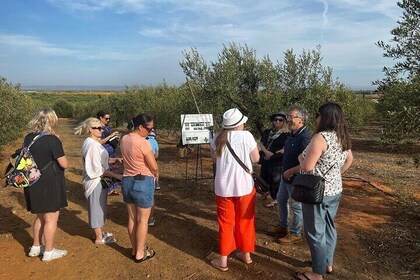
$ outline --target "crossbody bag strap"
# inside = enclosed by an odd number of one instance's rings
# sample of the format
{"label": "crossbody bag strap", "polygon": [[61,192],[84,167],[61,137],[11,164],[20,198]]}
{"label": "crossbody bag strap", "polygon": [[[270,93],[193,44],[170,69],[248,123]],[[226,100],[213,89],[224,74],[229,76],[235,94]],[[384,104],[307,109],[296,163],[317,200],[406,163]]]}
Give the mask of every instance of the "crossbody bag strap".
{"label": "crossbody bag strap", "polygon": [[252,173],[248,167],[242,162],[236,154],[234,150],[232,148],[228,140],[226,143],[226,145],[231,153],[235,159],[239,164],[246,172],[251,174]]}

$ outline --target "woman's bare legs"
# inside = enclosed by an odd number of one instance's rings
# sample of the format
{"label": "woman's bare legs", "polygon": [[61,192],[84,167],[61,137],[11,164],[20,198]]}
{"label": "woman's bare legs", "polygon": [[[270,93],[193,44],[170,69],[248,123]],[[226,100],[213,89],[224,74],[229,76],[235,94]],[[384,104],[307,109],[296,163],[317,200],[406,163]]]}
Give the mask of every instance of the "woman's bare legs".
{"label": "woman's bare legs", "polygon": [[103,237],[102,228],[100,227],[96,228],[93,229],[95,234],[95,244],[100,244],[102,240]]}
{"label": "woman's bare legs", "polygon": [[146,243],[146,239],[148,230],[148,221],[150,216],[151,208],[144,208],[136,207],[136,220],[137,218],[136,225],[136,259],[140,259],[143,258],[144,254],[144,250],[143,250]]}
{"label": "woman's bare legs", "polygon": [[136,237],[135,228],[137,227],[136,224],[136,206],[133,204],[126,204],[126,206],[128,214],[128,222],[127,226],[128,232],[129,237],[132,248],[132,256],[135,256],[136,254]]}
{"label": "woman's bare legs", "polygon": [[33,224],[33,242],[32,246],[40,246],[42,243],[43,233],[44,227],[44,223],[42,214],[37,214]]}
{"label": "woman's bare legs", "polygon": [[43,213],[42,216],[42,220],[44,221],[43,232],[45,243],[45,250],[50,252],[53,248],[53,244],[57,227],[57,223],[59,215],[59,211],[55,211],[57,212]]}

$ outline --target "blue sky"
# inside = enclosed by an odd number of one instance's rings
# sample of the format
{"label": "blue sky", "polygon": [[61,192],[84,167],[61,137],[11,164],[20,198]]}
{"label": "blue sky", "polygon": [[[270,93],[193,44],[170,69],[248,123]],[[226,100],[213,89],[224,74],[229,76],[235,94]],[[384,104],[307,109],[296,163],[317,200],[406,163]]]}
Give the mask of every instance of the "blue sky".
{"label": "blue sky", "polygon": [[179,85],[186,80],[179,63],[183,58],[182,51],[196,46],[199,52],[208,62],[215,61],[224,44],[230,43],[245,44],[256,50],[258,59],[267,54],[273,62],[283,61],[285,50],[292,49],[299,55],[303,49],[311,50],[320,45],[323,58],[323,66],[333,67],[333,76],[352,88],[373,88],[370,82],[383,77],[381,67],[392,65],[392,60],[382,57],[383,51],[374,44],[379,40],[390,41],[390,30],[396,27],[402,12],[394,0],[202,0],[0,0],[0,74],[10,82],[28,86],[34,85],[109,86],[155,85],[165,80],[168,84]]}

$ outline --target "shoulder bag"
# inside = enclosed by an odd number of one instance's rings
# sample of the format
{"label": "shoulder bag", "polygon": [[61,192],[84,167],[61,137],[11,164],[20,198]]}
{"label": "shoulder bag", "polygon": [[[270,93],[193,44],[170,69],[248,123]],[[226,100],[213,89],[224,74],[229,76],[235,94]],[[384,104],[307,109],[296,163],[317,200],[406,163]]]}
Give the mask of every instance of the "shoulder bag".
{"label": "shoulder bag", "polygon": [[330,171],[335,164],[333,164],[322,176],[311,174],[298,174],[294,179],[292,183],[293,189],[291,195],[292,199],[299,202],[307,204],[321,204],[323,201],[325,186],[325,180],[324,176]]}
{"label": "shoulder bag", "polygon": [[263,194],[269,191],[269,187],[267,183],[259,176],[254,172],[251,172],[249,168],[241,161],[232,148],[228,140],[226,144],[229,150],[235,159],[244,170],[251,175],[254,181],[254,185],[258,194]]}

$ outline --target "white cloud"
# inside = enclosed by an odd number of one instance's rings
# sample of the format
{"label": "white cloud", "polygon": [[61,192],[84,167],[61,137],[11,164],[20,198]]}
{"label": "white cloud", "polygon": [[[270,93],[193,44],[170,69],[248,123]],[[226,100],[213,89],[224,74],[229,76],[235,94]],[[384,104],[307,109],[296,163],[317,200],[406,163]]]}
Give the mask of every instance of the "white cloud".
{"label": "white cloud", "polygon": [[70,49],[58,47],[52,44],[44,42],[37,38],[32,36],[18,35],[10,35],[0,34],[0,44],[4,45],[8,45],[14,47],[23,48],[29,52],[37,52],[49,56],[72,56],[77,55],[78,52]]}

